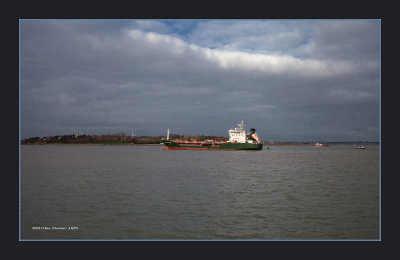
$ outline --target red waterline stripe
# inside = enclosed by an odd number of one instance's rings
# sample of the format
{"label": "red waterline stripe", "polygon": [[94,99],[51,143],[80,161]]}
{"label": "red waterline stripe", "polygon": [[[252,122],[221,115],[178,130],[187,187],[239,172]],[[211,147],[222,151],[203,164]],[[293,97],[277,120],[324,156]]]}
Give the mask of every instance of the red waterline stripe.
{"label": "red waterline stripe", "polygon": [[178,144],[191,145],[203,145],[201,144],[212,145],[210,144],[221,145],[227,143],[225,142],[219,142],[209,143],[193,142],[180,142],[176,141],[174,142]]}
{"label": "red waterline stripe", "polygon": [[215,149],[209,148],[191,148],[175,147],[166,147],[162,149],[165,150],[228,150],[232,151],[241,150],[239,149],[225,149],[213,148]]}

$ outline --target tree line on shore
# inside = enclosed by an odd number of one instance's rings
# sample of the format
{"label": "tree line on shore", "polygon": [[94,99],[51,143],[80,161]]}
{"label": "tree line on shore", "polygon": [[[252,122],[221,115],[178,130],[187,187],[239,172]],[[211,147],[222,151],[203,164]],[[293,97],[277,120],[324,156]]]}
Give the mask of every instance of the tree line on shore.
{"label": "tree line on shore", "polygon": [[[161,140],[166,138],[163,136],[128,136],[124,133],[119,133],[115,134],[93,135],[63,135],[40,137],[32,137],[21,140],[21,144],[55,144],[59,143],[63,144],[160,144]],[[185,141],[206,140],[206,139],[221,138],[214,136],[190,136],[174,134],[170,134],[170,139],[177,139]]]}

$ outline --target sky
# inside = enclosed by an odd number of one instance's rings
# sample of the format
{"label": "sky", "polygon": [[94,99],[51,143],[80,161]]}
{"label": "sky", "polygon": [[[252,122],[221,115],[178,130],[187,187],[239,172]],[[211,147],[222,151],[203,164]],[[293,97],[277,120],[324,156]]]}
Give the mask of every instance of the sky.
{"label": "sky", "polygon": [[304,141],[380,141],[380,36],[381,20],[375,20],[180,20],[20,20],[20,85],[20,138],[52,136],[71,134],[100,134],[125,133],[130,136],[133,130],[136,136],[165,136],[169,127],[171,133],[187,135],[212,135],[228,137],[228,130],[243,120],[247,129],[255,128],[262,140]]}

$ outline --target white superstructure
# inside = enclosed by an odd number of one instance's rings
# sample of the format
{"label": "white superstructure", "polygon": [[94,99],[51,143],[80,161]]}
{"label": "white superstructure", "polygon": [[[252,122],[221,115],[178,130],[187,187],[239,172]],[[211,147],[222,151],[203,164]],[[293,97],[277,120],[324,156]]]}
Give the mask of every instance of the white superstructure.
{"label": "white superstructure", "polygon": [[247,138],[247,134],[245,129],[244,128],[244,123],[242,119],[242,121],[240,124],[236,124],[239,126],[237,127],[228,131],[229,135],[229,139],[228,142],[235,143],[260,143],[259,138],[255,138],[257,141]]}

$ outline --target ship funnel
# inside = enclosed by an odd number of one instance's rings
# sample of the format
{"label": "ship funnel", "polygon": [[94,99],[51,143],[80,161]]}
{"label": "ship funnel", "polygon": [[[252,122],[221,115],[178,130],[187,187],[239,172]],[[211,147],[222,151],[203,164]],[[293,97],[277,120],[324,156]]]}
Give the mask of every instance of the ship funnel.
{"label": "ship funnel", "polygon": [[255,132],[256,130],[253,128],[252,127],[249,131],[249,136],[250,136],[259,143],[261,143],[261,140],[260,139]]}
{"label": "ship funnel", "polygon": [[259,137],[254,133],[251,135],[258,143],[261,143],[261,141]]}

